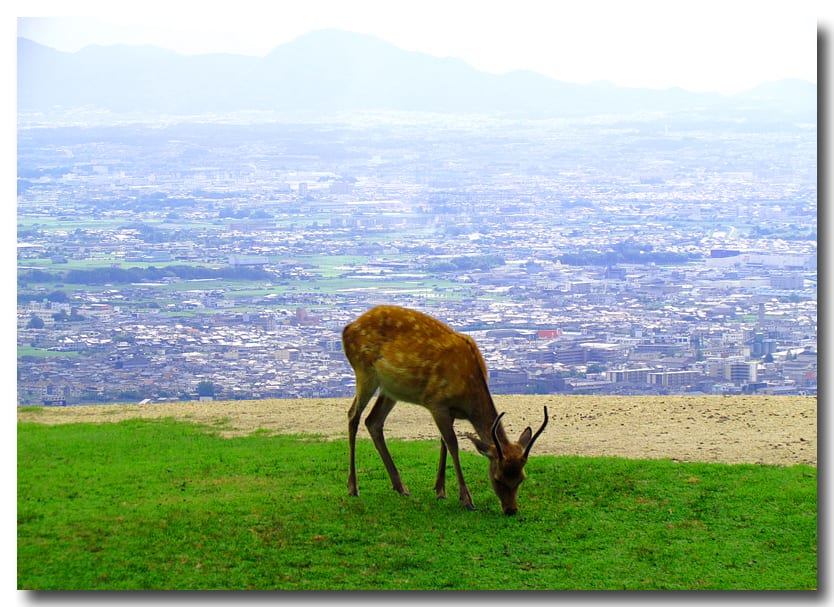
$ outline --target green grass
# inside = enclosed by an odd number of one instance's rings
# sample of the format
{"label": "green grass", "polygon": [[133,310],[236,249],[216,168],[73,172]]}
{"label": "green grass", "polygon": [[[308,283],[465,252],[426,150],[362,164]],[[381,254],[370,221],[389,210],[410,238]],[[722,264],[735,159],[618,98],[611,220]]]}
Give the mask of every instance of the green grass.
{"label": "green grass", "polygon": [[30,346],[17,346],[17,357],[19,358],[27,356],[42,358],[55,357],[75,357],[79,356],[79,352],[75,351],[58,351],[32,347]]}
{"label": "green grass", "polygon": [[[463,465],[478,511],[464,511],[455,498],[437,501],[432,490],[439,442],[388,442],[412,496],[397,496],[370,441],[358,442],[359,498],[346,496],[347,443],[260,433],[233,439],[218,438],[216,430],[183,422],[136,420],[117,423],[50,426],[32,423],[18,424],[18,588],[26,589],[802,589],[817,587],[817,469],[807,466],[779,467],[547,456],[530,458],[517,517],[504,517],[487,481],[486,461],[476,454],[462,453]],[[448,494],[457,497],[457,486],[450,468]]]}

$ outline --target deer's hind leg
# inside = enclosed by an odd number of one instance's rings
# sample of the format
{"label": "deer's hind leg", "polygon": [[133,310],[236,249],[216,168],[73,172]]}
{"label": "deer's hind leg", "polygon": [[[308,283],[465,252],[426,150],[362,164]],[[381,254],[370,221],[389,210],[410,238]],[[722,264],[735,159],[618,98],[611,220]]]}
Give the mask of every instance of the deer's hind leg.
{"label": "deer's hind leg", "polygon": [[447,497],[445,488],[446,470],[446,463],[447,449],[445,441],[441,438],[440,445],[440,456],[436,481],[434,488],[436,492],[436,497],[439,499],[444,499]]}
{"label": "deer's hind leg", "polygon": [[393,486],[394,490],[403,495],[408,496],[409,492],[402,482],[398,469],[394,463],[386,444],[383,431],[384,422],[396,403],[392,398],[380,393],[365,422],[367,428],[373,440],[377,450],[387,470]]}
{"label": "deer's hind leg", "polygon": [[377,388],[379,383],[373,378],[364,378],[357,374],[356,394],[348,413],[348,431],[349,437],[350,459],[349,477],[347,483],[349,495],[354,496],[358,496],[358,490],[356,477],[355,456],[355,445],[358,428],[361,415]]}

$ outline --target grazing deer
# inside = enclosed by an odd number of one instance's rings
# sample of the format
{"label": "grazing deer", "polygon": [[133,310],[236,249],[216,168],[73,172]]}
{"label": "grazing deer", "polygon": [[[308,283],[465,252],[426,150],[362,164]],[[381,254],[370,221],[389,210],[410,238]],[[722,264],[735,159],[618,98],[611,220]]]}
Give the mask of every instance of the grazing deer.
{"label": "grazing deer", "polygon": [[356,394],[348,414],[350,469],[347,485],[350,495],[358,495],[355,464],[355,441],[361,414],[378,388],[379,395],[365,422],[374,443],[385,465],[395,490],[404,496],[408,494],[386,445],[383,433],[384,421],[398,400],[423,405],[430,411],[442,437],[440,459],[435,488],[437,498],[445,498],[446,453],[451,454],[457,477],[462,506],[474,511],[474,505],[460,466],[458,443],[453,427],[455,419],[469,419],[477,434],[466,433],[479,452],[490,459],[489,476],[505,514],[511,515],[517,512],[517,490],[525,477],[524,468],[533,444],[548,424],[548,411],[544,408],[544,421],[534,436],[529,426],[522,432],[517,443],[509,441],[502,425],[488,388],[485,362],[474,341],[468,336],[458,333],[434,318],[413,310],[392,306],[379,306],[370,310],[343,329],[344,352],[356,375]]}

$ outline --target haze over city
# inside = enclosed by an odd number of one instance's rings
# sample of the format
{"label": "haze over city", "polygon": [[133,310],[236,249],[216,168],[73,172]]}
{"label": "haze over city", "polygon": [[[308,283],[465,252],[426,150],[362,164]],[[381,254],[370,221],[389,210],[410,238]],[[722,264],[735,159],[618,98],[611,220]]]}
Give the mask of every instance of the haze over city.
{"label": "haze over city", "polygon": [[772,79],[734,94],[557,81],[532,72],[488,73],[462,61],[399,48],[379,36],[326,28],[302,34],[262,55],[186,55],[148,46],[90,46],[66,52],[24,37],[18,38],[18,398],[21,403],[157,402],[205,397],[234,398],[349,396],[353,379],[340,348],[340,328],[374,303],[395,303],[428,311],[478,340],[496,393],[816,393],[816,86],[798,77]]}

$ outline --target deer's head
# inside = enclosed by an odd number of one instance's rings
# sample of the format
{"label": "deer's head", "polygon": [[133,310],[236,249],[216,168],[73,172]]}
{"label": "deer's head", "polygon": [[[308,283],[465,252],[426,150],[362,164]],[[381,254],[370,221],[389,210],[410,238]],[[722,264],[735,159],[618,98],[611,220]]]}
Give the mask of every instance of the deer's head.
{"label": "deer's head", "polygon": [[544,420],[541,426],[534,435],[529,426],[522,432],[517,442],[506,442],[502,444],[498,437],[497,430],[504,412],[498,416],[491,427],[492,444],[483,441],[474,434],[467,434],[481,454],[490,459],[489,473],[492,486],[501,503],[504,514],[513,515],[518,512],[517,495],[519,486],[525,479],[524,467],[526,463],[531,449],[536,440],[546,427],[548,420],[548,409],[544,406]]}

